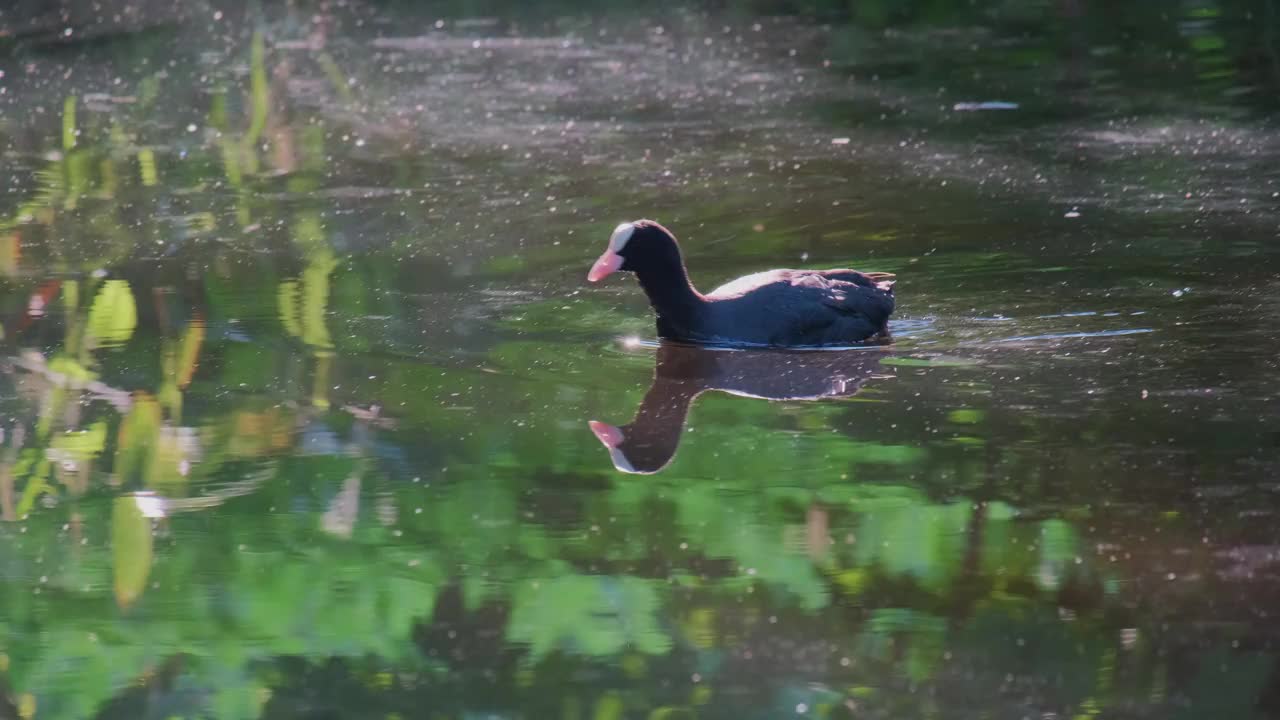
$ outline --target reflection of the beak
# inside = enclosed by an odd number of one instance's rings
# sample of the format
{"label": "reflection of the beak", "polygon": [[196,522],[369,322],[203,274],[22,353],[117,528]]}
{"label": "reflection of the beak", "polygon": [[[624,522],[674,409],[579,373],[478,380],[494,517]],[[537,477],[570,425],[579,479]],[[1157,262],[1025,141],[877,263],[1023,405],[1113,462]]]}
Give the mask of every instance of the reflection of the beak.
{"label": "reflection of the beak", "polygon": [[618,428],[599,421],[592,420],[588,422],[589,427],[599,440],[608,448],[616,448],[623,442],[625,438],[621,430]]}
{"label": "reflection of the beak", "polygon": [[617,427],[598,421],[593,420],[588,422],[590,429],[608,450],[612,461],[616,469],[622,472],[634,474],[644,474],[633,467],[620,448],[625,439],[624,433]]}

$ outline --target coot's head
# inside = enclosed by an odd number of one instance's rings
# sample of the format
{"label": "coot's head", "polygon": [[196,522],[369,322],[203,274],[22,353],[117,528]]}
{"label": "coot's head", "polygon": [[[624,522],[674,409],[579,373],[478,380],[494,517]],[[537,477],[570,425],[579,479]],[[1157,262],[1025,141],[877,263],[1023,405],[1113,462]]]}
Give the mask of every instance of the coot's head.
{"label": "coot's head", "polygon": [[644,437],[643,428],[636,428],[634,424],[619,428],[599,421],[592,420],[588,423],[591,430],[606,448],[616,469],[624,473],[637,474],[653,474],[665,467],[673,458],[679,439],[679,435],[682,425],[674,425],[674,433],[670,432],[671,428],[664,428],[661,437]]}
{"label": "coot's head", "polygon": [[642,272],[646,270],[662,270],[681,265],[678,246],[673,235],[661,225],[648,219],[620,224],[611,234],[608,247],[588,272],[588,281],[596,282],[615,272]]}

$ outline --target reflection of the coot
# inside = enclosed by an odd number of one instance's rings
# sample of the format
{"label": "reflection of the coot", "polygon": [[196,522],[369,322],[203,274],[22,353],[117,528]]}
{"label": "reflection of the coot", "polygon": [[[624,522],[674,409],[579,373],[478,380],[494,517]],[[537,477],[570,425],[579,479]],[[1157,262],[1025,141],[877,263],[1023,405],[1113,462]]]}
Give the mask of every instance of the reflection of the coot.
{"label": "reflection of the coot", "polygon": [[700,393],[714,390],[751,398],[798,401],[853,396],[878,368],[884,350],[877,348],[829,351],[734,350],[665,343],[658,346],[654,379],[631,423],[618,427],[594,420],[589,422],[591,430],[606,447],[616,468],[622,472],[647,474],[659,472],[675,455],[691,404]]}

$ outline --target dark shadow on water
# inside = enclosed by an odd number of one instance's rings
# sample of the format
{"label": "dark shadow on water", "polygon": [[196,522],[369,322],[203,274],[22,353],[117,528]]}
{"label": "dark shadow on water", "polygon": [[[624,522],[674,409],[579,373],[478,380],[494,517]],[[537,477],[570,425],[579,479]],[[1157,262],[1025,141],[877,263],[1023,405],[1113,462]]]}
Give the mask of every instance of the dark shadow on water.
{"label": "dark shadow on water", "polygon": [[741,350],[704,347],[663,342],[658,346],[653,380],[633,420],[619,428],[593,419],[589,424],[592,431],[608,450],[615,468],[626,473],[650,474],[661,471],[675,456],[689,411],[695,399],[704,392],[717,391],[744,397],[780,401],[806,401],[854,396],[875,374],[885,351],[878,347],[824,351]]}

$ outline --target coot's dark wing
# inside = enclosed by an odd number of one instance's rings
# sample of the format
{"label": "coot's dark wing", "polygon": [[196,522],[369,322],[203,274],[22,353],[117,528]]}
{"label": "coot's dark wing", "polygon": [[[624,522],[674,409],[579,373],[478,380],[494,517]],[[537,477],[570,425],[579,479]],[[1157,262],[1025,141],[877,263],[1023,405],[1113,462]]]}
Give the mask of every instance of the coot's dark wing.
{"label": "coot's dark wing", "polygon": [[792,286],[816,293],[824,311],[815,310],[810,317],[813,322],[806,329],[806,334],[820,337],[815,344],[834,344],[864,340],[884,331],[895,304],[890,285],[886,286],[864,273],[839,270],[826,272],[796,273],[792,279]]}
{"label": "coot's dark wing", "polygon": [[842,345],[863,341],[883,331],[894,304],[891,291],[868,274],[850,270],[818,271],[784,269],[764,272],[740,278],[716,289],[705,297],[710,301],[707,341],[747,342],[778,346]]}
{"label": "coot's dark wing", "polygon": [[875,287],[890,292],[896,279],[896,274],[881,272],[863,272],[846,269],[835,269],[823,271],[815,271],[815,273],[824,277],[853,283],[862,286]]}

